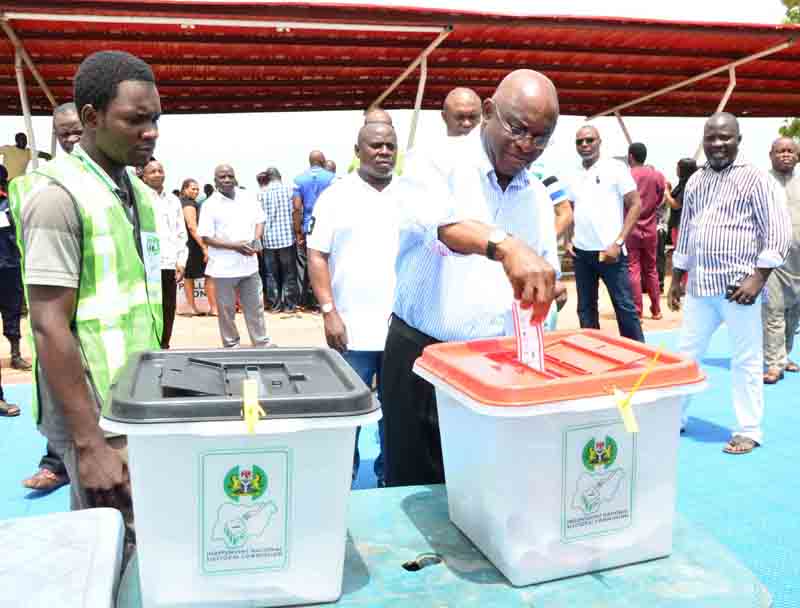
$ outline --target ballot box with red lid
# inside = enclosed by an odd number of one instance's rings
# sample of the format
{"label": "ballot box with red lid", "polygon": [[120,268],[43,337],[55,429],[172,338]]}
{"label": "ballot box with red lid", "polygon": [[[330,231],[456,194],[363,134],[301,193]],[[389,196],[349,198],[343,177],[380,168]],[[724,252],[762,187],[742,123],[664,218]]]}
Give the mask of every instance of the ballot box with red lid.
{"label": "ballot box with red lid", "polygon": [[670,555],[671,551],[682,396],[706,389],[705,377],[697,363],[648,345],[594,330],[568,330],[544,334],[544,370],[535,370],[518,362],[514,337],[438,344],[427,347],[414,366],[416,373],[435,385],[450,519],[514,585],[522,586]]}

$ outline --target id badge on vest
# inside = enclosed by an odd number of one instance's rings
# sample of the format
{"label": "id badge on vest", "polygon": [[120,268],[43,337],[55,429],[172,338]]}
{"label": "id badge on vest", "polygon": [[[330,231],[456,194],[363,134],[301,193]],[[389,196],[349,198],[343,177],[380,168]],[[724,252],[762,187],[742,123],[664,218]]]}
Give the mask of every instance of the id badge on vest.
{"label": "id badge on vest", "polygon": [[161,266],[160,241],[157,232],[141,232],[142,250],[146,276],[146,280],[148,284],[160,282],[161,278]]}

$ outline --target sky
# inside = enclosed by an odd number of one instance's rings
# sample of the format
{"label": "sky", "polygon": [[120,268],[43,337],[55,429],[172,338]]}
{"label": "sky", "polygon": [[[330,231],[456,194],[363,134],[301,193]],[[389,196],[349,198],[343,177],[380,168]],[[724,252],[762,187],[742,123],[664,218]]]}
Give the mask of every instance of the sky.
{"label": "sky", "polygon": [[[213,181],[213,168],[220,163],[232,164],[241,185],[256,189],[255,175],[269,166],[277,166],[287,182],[306,168],[308,153],[313,149],[320,149],[337,163],[341,175],[351,161],[357,131],[363,119],[362,111],[324,112],[206,115],[164,115],[160,122],[160,135],[155,154],[164,164],[169,189],[177,188],[184,178],[192,177],[203,183]],[[785,13],[780,0],[761,0],[754,2],[731,2],[727,0],[671,0],[667,2],[643,2],[639,0],[607,0],[602,4],[592,0],[538,0],[531,2],[516,0],[492,0],[491,12],[555,15],[610,16],[722,22],[779,23]],[[674,179],[675,164],[681,157],[694,155],[700,140],[704,118],[646,118],[633,116],[624,118],[633,141],[643,141],[649,149],[648,161],[663,172],[668,179]],[[583,117],[561,116],[551,142],[541,159],[558,175],[570,176],[579,166],[573,142],[575,132],[583,123]],[[741,122],[742,141],[740,156],[764,168],[768,168],[768,151],[782,119],[744,118]],[[601,118],[592,122],[600,131],[604,155],[625,156],[627,143],[615,118]],[[417,133],[417,146],[431,144],[444,135],[444,126],[438,111],[421,112]],[[487,4],[475,1],[429,0],[379,0],[372,3],[398,6],[423,5],[433,8],[484,10]],[[0,144],[13,143],[14,133],[24,130],[23,118],[2,116],[0,120]],[[51,119],[45,117],[34,117],[34,131],[38,148],[50,150]],[[405,148],[412,115],[410,111],[391,111],[401,148]],[[341,4],[360,4],[350,0],[336,0]]]}

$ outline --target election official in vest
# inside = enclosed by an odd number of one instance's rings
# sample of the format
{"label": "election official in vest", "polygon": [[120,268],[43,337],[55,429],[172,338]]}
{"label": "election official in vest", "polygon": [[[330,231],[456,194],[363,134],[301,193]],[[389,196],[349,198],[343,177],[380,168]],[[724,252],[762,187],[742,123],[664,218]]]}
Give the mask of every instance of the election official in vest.
{"label": "election official in vest", "polygon": [[84,133],[72,153],[47,163],[12,184],[10,198],[20,238],[36,360],[34,402],[39,430],[62,452],[71,483],[71,508],[118,507],[127,522],[126,554],[133,545],[132,514],[125,436],[107,436],[98,425],[100,411],[120,370],[132,353],[159,348],[162,326],[160,247],[156,229],[152,190],[140,181],[130,167],[143,165],[152,157],[157,139],[161,104],[151,68],[141,60],[125,52],[107,51],[92,54],[82,62],[74,78],[74,98]]}

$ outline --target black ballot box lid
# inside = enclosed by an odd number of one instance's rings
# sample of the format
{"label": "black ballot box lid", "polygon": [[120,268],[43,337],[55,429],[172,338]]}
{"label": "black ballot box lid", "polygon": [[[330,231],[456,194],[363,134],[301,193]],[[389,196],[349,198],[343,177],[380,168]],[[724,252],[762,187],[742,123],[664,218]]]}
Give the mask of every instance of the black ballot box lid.
{"label": "black ballot box lid", "polygon": [[228,349],[148,351],[131,356],[112,387],[111,396],[103,409],[103,417],[114,421],[135,424],[242,420],[242,388],[244,379],[254,379],[258,386],[259,402],[271,419],[354,416],[368,414],[379,407],[370,390],[338,352],[327,348],[280,348]]}

